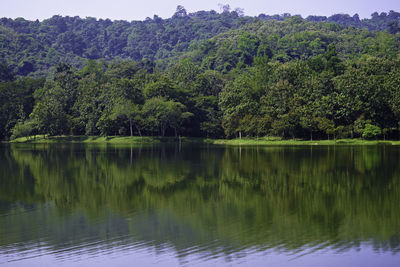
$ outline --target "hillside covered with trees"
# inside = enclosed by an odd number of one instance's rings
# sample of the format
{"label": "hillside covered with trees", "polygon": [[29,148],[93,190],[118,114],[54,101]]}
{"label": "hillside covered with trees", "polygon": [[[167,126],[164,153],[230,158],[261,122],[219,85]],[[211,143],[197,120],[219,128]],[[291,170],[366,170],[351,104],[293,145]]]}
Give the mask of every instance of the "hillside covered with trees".
{"label": "hillside covered with trees", "polygon": [[305,19],[287,14],[272,16],[245,17],[239,9],[232,11],[226,6],[222,13],[200,11],[189,15],[183,7],[179,7],[171,19],[155,18],[132,22],[74,18],[55,16],[43,22],[0,18],[0,139],[6,139],[40,133],[54,135],[66,134],[83,135],[146,135],[175,136],[179,135],[220,138],[225,137],[277,135],[286,138],[302,138],[373,137],[397,138],[400,119],[400,13],[395,12],[372,14],[372,18],[360,20],[358,16],[336,15],[329,17],[310,16]]}
{"label": "hillside covered with trees", "polygon": [[[174,57],[191,50],[202,42],[222,33],[228,32],[256,22],[269,21],[283,21],[293,16],[289,14],[277,15],[272,16],[261,14],[257,17],[244,16],[243,12],[240,8],[232,11],[228,5],[222,7],[221,14],[214,11],[201,11],[188,14],[184,7],[178,6],[176,12],[171,18],[163,19],[156,15],[143,21],[130,21],[89,18],[55,16],[42,21],[29,21],[22,18],[13,19],[5,18],[0,18],[0,60],[7,62],[17,75],[43,75],[52,67],[61,62],[68,63],[78,68],[82,68],[86,63],[87,59],[103,59],[108,61],[119,59],[140,61],[144,59],[155,61]],[[393,11],[386,13],[373,13],[370,19],[360,19],[358,15],[336,14],[329,17],[321,16],[310,16],[304,19],[297,15],[296,18],[311,22],[320,22],[336,31],[341,31],[349,26],[370,31],[385,31],[394,34],[400,31],[400,13]],[[280,37],[288,32],[279,32],[279,27],[271,30]],[[166,67],[167,63],[159,64]]]}

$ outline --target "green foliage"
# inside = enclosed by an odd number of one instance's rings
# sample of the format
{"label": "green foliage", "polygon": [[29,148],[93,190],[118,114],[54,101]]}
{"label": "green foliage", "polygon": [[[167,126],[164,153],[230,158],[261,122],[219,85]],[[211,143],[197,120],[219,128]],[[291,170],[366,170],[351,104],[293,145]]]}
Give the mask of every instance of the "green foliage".
{"label": "green foliage", "polygon": [[223,14],[219,14],[214,11],[201,11],[188,14],[183,6],[178,6],[177,11],[172,18],[163,19],[155,14],[153,19],[148,18],[144,21],[101,20],[90,17],[83,19],[79,17],[65,17],[57,16],[38,22],[25,20],[20,18],[15,20],[4,18],[0,19],[0,52],[1,58],[9,62],[17,62],[12,67],[17,74],[26,75],[33,72],[40,74],[47,71],[49,67],[61,62],[66,62],[80,68],[85,64],[86,59],[120,59],[141,61],[145,59],[156,60],[170,58],[188,50],[191,45],[196,45],[199,41],[206,40],[218,34],[229,30],[238,28],[242,25],[252,22],[255,18],[242,18],[234,11]]}
{"label": "green foliage", "polygon": [[14,80],[14,74],[9,66],[5,63],[4,62],[0,62],[0,82],[6,82]]}
{"label": "green foliage", "polygon": [[[394,35],[399,32],[399,13],[392,11],[361,20],[357,17],[339,14],[328,17],[311,16],[304,20],[299,17],[288,14],[269,16],[262,14],[256,18],[241,15],[240,9],[232,11],[228,8],[225,12],[219,14],[214,11],[201,11],[188,14],[184,7],[178,5],[176,13],[171,18],[163,19],[156,15],[143,21],[97,20],[91,17],[85,18],[56,16],[39,22],[22,19],[0,19],[0,53],[2,60],[9,64],[11,71],[19,75],[42,75],[59,62],[65,62],[80,68],[84,66],[87,59],[134,60],[138,62],[152,60],[161,60],[160,65],[164,67],[179,61],[182,53],[193,55],[195,62],[202,61],[204,67],[226,72],[235,68],[237,64],[252,65],[255,56],[266,56],[282,62],[298,59],[304,60],[324,53],[330,44],[337,44],[338,55],[342,58],[352,55],[367,54],[384,57],[393,57],[399,48],[398,41]],[[209,38],[217,38],[210,42]]]}
{"label": "green foliage", "polygon": [[44,83],[44,79],[23,78],[14,81],[4,82],[0,82],[0,139],[7,139],[12,135],[11,130],[17,123],[28,119],[30,113],[32,112],[35,101],[33,96],[35,91],[42,87]]}
{"label": "green foliage", "polygon": [[[33,23],[20,19],[0,19],[0,34],[0,139],[6,139],[25,131],[25,121],[34,123],[37,133],[51,135],[67,134],[82,135],[182,135],[213,138],[276,135],[286,138],[304,138],[315,139],[362,136],[366,124],[378,125],[384,129],[384,137],[397,138],[400,119],[400,64],[398,34],[341,26],[332,22],[342,23],[362,28],[371,28],[369,22],[377,23],[398,17],[396,12],[361,21],[357,17],[335,16],[328,18],[312,17],[305,20],[289,14],[270,17],[260,15],[260,20],[240,16],[240,12],[227,10],[221,14],[211,11],[188,14],[184,7],[179,7],[172,19],[164,20],[156,16],[143,22],[134,22],[85,19],[55,16],[42,22]],[[20,75],[41,75],[47,73],[46,80],[26,78]]]}
{"label": "green foliage", "polygon": [[157,131],[157,128],[159,128],[159,132],[162,137],[164,137],[168,126],[174,129],[175,135],[176,137],[184,120],[190,118],[193,114],[189,112],[185,112],[185,106],[181,103],[170,100],[166,100],[160,97],[156,97],[150,99],[146,101],[143,107],[143,113],[145,117],[145,122],[147,130],[151,132]]}
{"label": "green foliage", "polygon": [[377,126],[369,124],[365,124],[365,127],[363,131],[362,137],[366,139],[370,139],[375,138],[382,134],[382,133],[381,129]]}
{"label": "green foliage", "polygon": [[36,129],[36,125],[35,121],[31,120],[27,120],[27,121],[17,123],[13,128],[11,131],[12,132],[11,139],[12,140],[13,140],[20,137],[28,137],[34,134]]}

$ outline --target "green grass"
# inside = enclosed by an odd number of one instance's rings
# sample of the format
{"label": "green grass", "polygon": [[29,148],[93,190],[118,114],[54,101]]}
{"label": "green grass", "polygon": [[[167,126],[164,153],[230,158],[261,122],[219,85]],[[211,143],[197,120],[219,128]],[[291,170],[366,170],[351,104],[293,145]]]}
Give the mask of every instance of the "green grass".
{"label": "green grass", "polygon": [[110,137],[88,136],[55,136],[49,137],[40,135],[33,137],[23,137],[10,141],[10,143],[101,143],[124,144],[140,144],[144,143],[149,144],[156,143],[160,143],[164,139],[157,137],[124,137],[114,136]]}
{"label": "green grass", "polygon": [[291,139],[287,139],[283,140],[278,137],[264,137],[260,138],[253,138],[231,139],[206,139],[205,141],[209,143],[220,145],[230,145],[234,146],[243,145],[301,145],[355,145],[379,145],[383,144],[388,145],[400,145],[400,141],[392,141],[374,140],[352,139],[325,140],[317,140],[309,141],[311,140]]}
{"label": "green grass", "polygon": [[[209,143],[219,145],[240,146],[250,145],[248,146],[257,145],[265,145],[269,146],[280,145],[342,145],[379,145],[383,144],[388,145],[400,145],[400,141],[367,140],[359,139],[318,140],[313,140],[315,141],[296,139],[282,139],[278,137],[247,138],[237,139],[207,139],[182,137],[181,141],[185,143]],[[170,137],[144,137],[132,136],[134,137],[126,136],[122,137],[118,136],[98,137],[100,136],[54,136],[50,137],[42,135],[40,135],[33,137],[23,137],[10,141],[10,143],[100,143],[123,144],[155,144],[163,142],[176,142],[177,139]]]}

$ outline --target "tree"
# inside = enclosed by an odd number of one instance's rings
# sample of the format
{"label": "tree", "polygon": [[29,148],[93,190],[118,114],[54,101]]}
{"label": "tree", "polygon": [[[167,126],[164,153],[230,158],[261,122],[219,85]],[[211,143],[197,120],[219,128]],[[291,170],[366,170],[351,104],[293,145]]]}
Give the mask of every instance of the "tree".
{"label": "tree", "polygon": [[375,137],[376,139],[379,135],[383,134],[382,133],[381,129],[377,126],[370,124],[366,124],[362,135],[364,139],[371,139]]}
{"label": "tree", "polygon": [[315,119],[318,123],[318,129],[326,133],[328,137],[328,141],[330,135],[335,133],[335,126],[333,121],[323,117],[319,117]]}
{"label": "tree", "polygon": [[178,17],[185,17],[187,15],[187,11],[186,10],[183,6],[179,5],[178,5],[176,9],[176,12],[175,12],[173,17],[177,18]]}
{"label": "tree", "polygon": [[186,107],[182,104],[178,102],[171,100],[166,100],[160,97],[156,97],[150,99],[146,101],[143,107],[143,112],[145,119],[145,123],[147,124],[148,130],[153,131],[153,127],[160,129],[161,136],[164,137],[168,126],[174,129],[175,133],[175,136],[177,136],[180,127],[185,119],[187,119],[193,115],[192,113],[184,111]]}
{"label": "tree", "polygon": [[223,113],[223,117],[222,119],[225,132],[228,137],[234,135],[239,134],[239,137],[241,137],[242,133],[239,126],[240,124],[240,120],[242,120],[246,114],[257,114],[259,106],[256,100],[259,96],[258,92],[254,89],[252,81],[253,76],[248,73],[239,76],[232,82],[228,83],[219,95],[219,105]]}
{"label": "tree", "polygon": [[259,43],[258,37],[255,35],[251,34],[248,32],[243,32],[240,36],[239,34],[238,43],[238,50],[240,51],[240,55],[239,60],[245,64],[250,65],[253,63],[253,58],[256,56]]}
{"label": "tree", "polygon": [[8,65],[4,62],[0,62],[0,82],[8,82],[14,80],[14,74],[12,70],[9,65]]}
{"label": "tree", "polygon": [[142,136],[141,131],[142,120],[141,111],[139,105],[136,104],[129,100],[123,98],[119,98],[114,105],[114,107],[112,111],[111,118],[114,120],[119,117],[125,117],[129,120],[130,136],[133,136],[133,126],[136,128],[140,136]]}
{"label": "tree", "polygon": [[38,126],[38,130],[51,135],[71,133],[72,123],[73,107],[77,99],[77,88],[78,84],[76,75],[70,66],[66,64],[59,64],[56,69],[53,81],[48,81],[43,88],[35,92],[36,103],[31,115],[30,115]]}
{"label": "tree", "polygon": [[25,120],[27,121],[17,123],[13,128],[12,131],[11,140],[21,137],[28,137],[32,135],[35,131],[36,130],[36,126],[35,121],[31,120]]}
{"label": "tree", "polygon": [[70,126],[70,122],[69,118],[65,112],[62,103],[58,100],[56,94],[51,96],[47,96],[40,100],[35,106],[31,115],[30,115],[32,119],[37,126],[39,132],[46,134],[52,135],[56,135],[65,134],[69,133]]}
{"label": "tree", "polygon": [[336,47],[334,44],[330,44],[327,49],[327,50],[324,55],[323,55],[326,61],[326,70],[329,70],[333,72],[335,76],[339,75],[343,73],[345,69],[345,66],[342,61],[338,56],[336,51]]}

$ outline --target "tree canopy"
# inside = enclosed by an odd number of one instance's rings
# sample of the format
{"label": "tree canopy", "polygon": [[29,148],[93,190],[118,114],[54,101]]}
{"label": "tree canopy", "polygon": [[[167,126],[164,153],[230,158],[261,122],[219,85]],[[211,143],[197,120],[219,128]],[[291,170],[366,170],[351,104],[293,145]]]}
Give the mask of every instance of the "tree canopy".
{"label": "tree canopy", "polygon": [[[0,139],[6,139],[38,133],[53,135],[67,134],[86,135],[145,135],[176,136],[180,135],[221,138],[229,137],[277,135],[286,138],[388,137],[397,139],[399,132],[400,110],[400,33],[395,29],[400,17],[393,11],[360,21],[357,17],[339,16],[326,18],[312,17],[305,19],[287,14],[273,18],[261,15],[257,18],[246,17],[239,12],[226,7],[222,13],[202,11],[190,14],[180,5],[173,17],[165,20],[158,17],[139,22],[114,21],[54,16],[48,20],[32,22],[21,19],[0,19]],[[354,21],[350,26],[342,21]]]}

